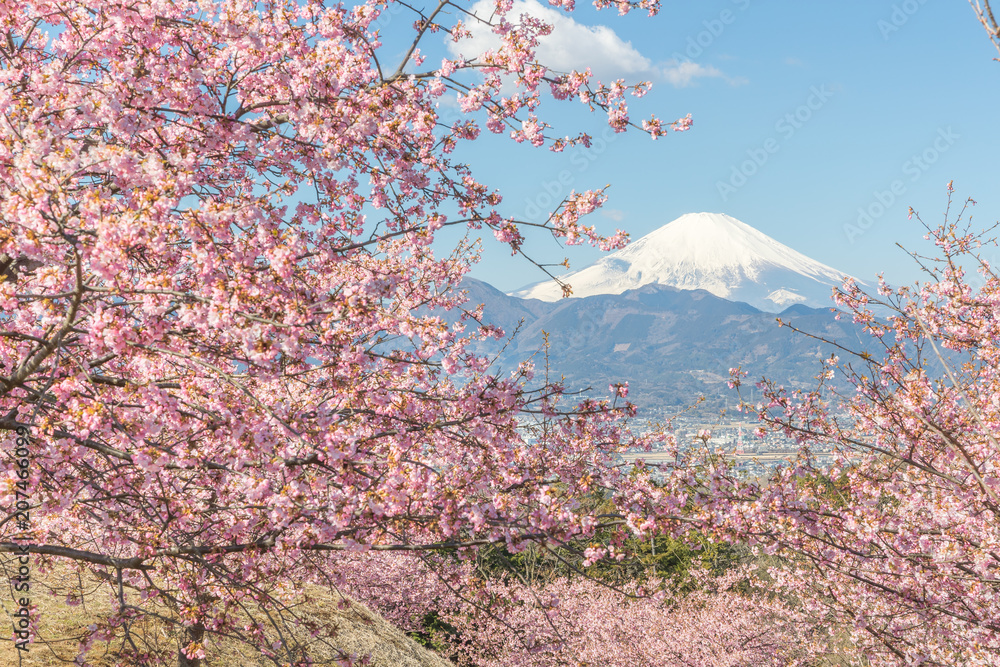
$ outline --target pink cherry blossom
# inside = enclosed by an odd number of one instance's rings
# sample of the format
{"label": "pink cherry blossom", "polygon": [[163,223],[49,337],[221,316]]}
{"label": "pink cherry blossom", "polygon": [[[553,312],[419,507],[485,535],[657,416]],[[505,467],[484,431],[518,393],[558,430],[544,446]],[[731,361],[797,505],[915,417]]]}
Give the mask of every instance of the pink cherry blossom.
{"label": "pink cherry blossom", "polygon": [[[339,554],[450,550],[468,559],[484,544],[502,544],[514,553],[531,543],[584,541],[599,529],[625,534],[649,515],[655,484],[621,470],[616,457],[628,448],[648,449],[660,436],[633,436],[627,426],[636,409],[622,400],[569,402],[560,384],[535,380],[531,363],[502,375],[475,351],[478,340],[504,336],[458,288],[480,251],[476,245],[436,243],[444,226],[487,228],[519,255],[527,227],[508,217],[501,194],[451,155],[487,127],[541,148],[568,145],[546,122],[554,105],[580,102],[629,128],[625,83],[591,87],[589,73],[559,73],[536,61],[535,46],[552,26],[512,14],[510,2],[479,18],[441,7],[417,16],[409,5],[371,1],[351,7],[308,0],[279,0],[263,9],[242,0],[198,1],[27,0],[3,5],[4,55],[0,87],[0,421],[8,451],[16,447],[16,428],[30,431],[30,475],[0,488],[9,508],[21,492],[32,496],[32,553],[96,572],[115,612],[79,635],[79,652],[169,609],[188,664],[198,664],[212,634],[240,640],[281,664],[305,664],[310,649],[270,627],[275,618],[306,626],[293,603],[311,586],[332,586]],[[545,225],[557,238],[614,249],[627,241],[623,231],[606,235],[581,220],[605,201],[602,189],[570,194]],[[501,46],[432,65],[423,62],[430,37],[468,35],[459,18],[492,24]],[[583,510],[582,497],[601,488],[630,524],[612,522]],[[407,42],[382,46],[384,34],[406,34],[402,19],[388,32],[383,23],[399,12],[415,21]],[[120,664],[156,664],[161,658],[121,649]],[[462,117],[447,120],[437,104],[456,93]],[[16,525],[7,521],[0,550],[13,551]],[[308,629],[336,646],[335,626]],[[615,7],[656,9],[645,0]]]}

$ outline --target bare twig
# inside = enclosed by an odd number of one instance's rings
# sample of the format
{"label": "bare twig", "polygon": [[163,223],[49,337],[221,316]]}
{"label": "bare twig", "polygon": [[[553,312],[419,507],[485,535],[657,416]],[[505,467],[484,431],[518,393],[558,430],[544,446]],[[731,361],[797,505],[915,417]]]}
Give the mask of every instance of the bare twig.
{"label": "bare twig", "polygon": [[976,13],[977,17],[987,32],[999,52],[1000,50],[1000,25],[994,15],[989,0],[969,0],[970,5]]}

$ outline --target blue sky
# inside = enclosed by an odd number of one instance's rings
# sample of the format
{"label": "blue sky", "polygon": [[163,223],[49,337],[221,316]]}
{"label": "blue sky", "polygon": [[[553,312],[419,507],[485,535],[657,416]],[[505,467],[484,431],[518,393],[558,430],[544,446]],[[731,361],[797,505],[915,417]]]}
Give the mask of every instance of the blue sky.
{"label": "blue sky", "polygon": [[[804,253],[865,280],[882,271],[892,283],[912,282],[920,277],[915,265],[895,244],[926,250],[918,222],[906,218],[911,205],[929,222],[939,222],[946,206],[946,183],[954,179],[957,198],[976,198],[975,219],[984,226],[1000,220],[1000,127],[1000,62],[996,51],[965,0],[803,2],[751,0],[705,0],[695,3],[665,0],[660,14],[650,19],[640,12],[624,17],[583,4],[550,36],[549,52],[573,64],[585,54],[600,75],[653,80],[653,92],[631,106],[634,120],[654,113],[665,120],[693,114],[694,129],[655,141],[637,131],[598,142],[590,152],[578,147],[558,155],[490,136],[461,153],[482,180],[504,192],[504,214],[542,221],[550,193],[611,185],[608,205],[590,220],[609,233],[619,226],[637,238],[687,212],[706,211],[728,213]],[[472,274],[507,291],[542,278],[540,271],[510,256],[495,242],[487,241],[484,260]],[[582,128],[599,137],[607,126],[601,116],[549,100],[549,118],[566,134]],[[565,248],[538,235],[528,247],[540,259],[557,262],[567,255],[573,268],[581,268],[599,256],[599,251],[581,247]]]}

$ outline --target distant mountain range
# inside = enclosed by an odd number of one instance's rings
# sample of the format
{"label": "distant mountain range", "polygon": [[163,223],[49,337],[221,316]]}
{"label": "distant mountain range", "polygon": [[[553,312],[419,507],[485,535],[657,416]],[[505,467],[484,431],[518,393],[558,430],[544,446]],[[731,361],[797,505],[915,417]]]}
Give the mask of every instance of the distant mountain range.
{"label": "distant mountain range", "polygon": [[[828,308],[833,287],[841,285],[846,274],[807,257],[733,217],[716,213],[693,213],[684,215],[617,251],[580,270],[565,274],[559,279],[571,286],[573,297],[585,297],[600,294],[618,294],[650,284],[664,285],[687,290],[702,289],[727,300],[745,302],[763,311],[779,312],[794,304]],[[524,287],[510,295],[523,298],[556,301],[562,298],[562,288],[554,279]]]}
{"label": "distant mountain range", "polygon": [[[549,334],[548,360],[552,378],[565,377],[568,390],[591,388],[594,396],[607,395],[610,382],[629,381],[630,399],[653,414],[688,407],[700,396],[706,396],[706,406],[713,409],[736,403],[736,393],[727,387],[729,369],[740,365],[754,382],[765,375],[789,387],[810,388],[820,370],[820,361],[836,351],[833,347],[779,326],[773,313],[765,313],[745,303],[724,300],[704,290],[685,290],[652,284],[620,294],[567,299],[552,303],[511,297],[482,282],[469,279],[464,284],[472,303],[484,303],[485,319],[511,333],[522,323],[512,343],[501,352],[498,343],[480,351],[499,355],[498,363],[502,369],[513,369],[522,360],[533,357],[539,373],[544,365],[543,331]],[[869,339],[848,317],[838,321],[830,310],[794,305],[777,316],[800,329],[850,348],[872,352]]]}
{"label": "distant mountain range", "polygon": [[629,381],[631,398],[652,417],[689,406],[702,394],[712,410],[736,402],[736,393],[727,387],[730,367],[741,366],[754,381],[766,376],[791,387],[812,387],[822,359],[830,356],[836,348],[779,326],[775,315],[805,331],[856,350],[873,352],[871,341],[850,318],[836,319],[830,294],[844,274],[800,254],[726,214],[688,214],[586,268],[562,277],[573,286],[574,298],[558,298],[562,291],[554,281],[540,283],[507,295],[480,281],[468,279],[463,283],[472,304],[483,303],[486,320],[518,335],[505,349],[490,343],[479,351],[497,355],[500,368],[513,369],[520,362],[533,356],[538,370],[544,365],[543,332],[548,332],[550,376],[565,378],[568,390],[592,388],[594,396],[607,395],[610,382]]}

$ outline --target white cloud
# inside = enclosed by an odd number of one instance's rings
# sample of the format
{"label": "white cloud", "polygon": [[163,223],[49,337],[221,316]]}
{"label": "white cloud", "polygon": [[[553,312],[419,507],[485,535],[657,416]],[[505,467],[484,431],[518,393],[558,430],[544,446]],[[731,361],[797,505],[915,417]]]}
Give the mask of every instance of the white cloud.
{"label": "white cloud", "polygon": [[[520,15],[527,14],[553,25],[552,33],[540,38],[536,54],[539,61],[552,69],[559,71],[583,70],[590,66],[595,80],[608,81],[622,78],[629,82],[646,79],[665,82],[675,87],[685,87],[702,78],[720,78],[732,85],[746,84],[746,79],[729,77],[716,67],[703,65],[689,61],[670,61],[656,65],[606,25],[589,26],[581,24],[561,11],[543,5],[537,0],[515,0],[507,19],[516,24]],[[466,24],[472,33],[472,37],[456,42],[448,41],[448,49],[452,56],[475,57],[487,50],[499,48],[500,40],[486,25],[469,19]],[[492,15],[494,0],[479,0],[470,9],[485,20]]]}
{"label": "white cloud", "polygon": [[[536,53],[538,61],[557,71],[582,70],[589,66],[595,79],[607,81],[619,78],[632,79],[648,77],[654,69],[651,62],[628,42],[623,40],[610,28],[604,25],[586,26],[554,8],[544,6],[536,0],[515,0],[512,11],[508,15],[508,20],[516,24],[521,14],[528,14],[554,26],[551,34],[540,38]],[[474,57],[485,51],[499,47],[499,38],[491,32],[489,27],[469,19],[466,23],[472,33],[472,37],[447,44],[452,56]],[[472,11],[485,19],[491,15],[494,5],[493,0],[481,0],[472,6]]]}
{"label": "white cloud", "polygon": [[662,64],[655,68],[658,79],[665,81],[676,87],[686,87],[699,78],[721,78],[731,85],[741,85],[747,83],[746,79],[740,77],[734,78],[728,76],[716,67],[703,65],[690,61],[684,61],[680,62],[673,60]]}
{"label": "white cloud", "polygon": [[677,87],[684,87],[690,85],[696,78],[724,78],[724,74],[715,67],[701,65],[692,61],[681,62],[671,61],[662,65],[659,69],[660,78]]}

